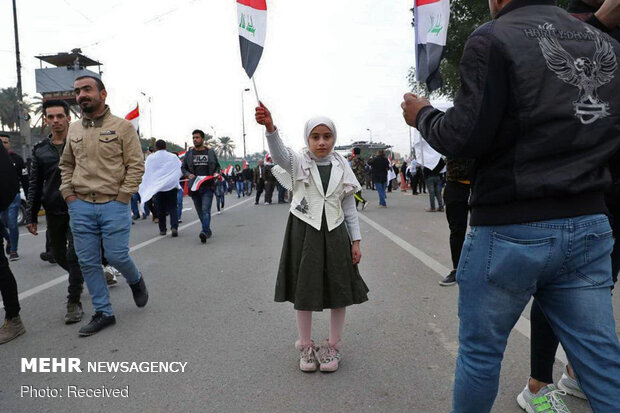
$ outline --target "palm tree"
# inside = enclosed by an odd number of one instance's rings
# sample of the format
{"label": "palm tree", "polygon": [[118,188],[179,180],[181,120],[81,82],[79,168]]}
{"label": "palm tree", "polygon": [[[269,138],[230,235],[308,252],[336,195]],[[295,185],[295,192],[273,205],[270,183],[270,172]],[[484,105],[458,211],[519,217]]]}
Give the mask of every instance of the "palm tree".
{"label": "palm tree", "polygon": [[235,144],[231,138],[226,136],[218,137],[218,141],[215,149],[218,156],[225,159],[232,158],[236,155],[234,154]]}
{"label": "palm tree", "polygon": [[[16,87],[10,87],[8,88],[0,89],[0,124],[4,130],[5,125],[10,131],[14,131],[19,124],[19,101]],[[24,94],[22,104],[26,113],[30,113],[32,110],[32,104],[27,99],[27,95]]]}

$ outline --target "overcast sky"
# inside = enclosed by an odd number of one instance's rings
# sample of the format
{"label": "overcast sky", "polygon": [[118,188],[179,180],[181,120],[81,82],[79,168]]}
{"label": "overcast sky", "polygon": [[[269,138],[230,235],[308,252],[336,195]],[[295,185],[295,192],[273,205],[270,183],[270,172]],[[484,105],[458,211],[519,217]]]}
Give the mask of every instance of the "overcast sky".
{"label": "overcast sky", "polygon": [[[79,46],[84,54],[103,63],[103,79],[108,90],[108,103],[115,115],[124,116],[140,101],[142,133],[149,137],[149,104],[139,91],[152,96],[153,135],[179,143],[190,142],[191,131],[196,128],[233,138],[237,146],[237,154],[242,156],[241,95],[243,89],[252,86],[240,64],[236,4],[235,0],[181,0],[173,2],[160,0],[17,0],[23,84],[24,92],[32,96],[36,93],[34,71],[40,65],[34,55],[67,52]],[[409,130],[402,118],[400,107],[402,95],[408,89],[406,74],[414,59],[414,41],[410,10],[413,0],[378,1],[374,0],[268,0],[267,36],[263,56],[255,75],[260,98],[270,108],[287,144],[300,149],[303,144],[303,125],[313,115],[327,115],[336,122],[339,144],[368,139],[370,127],[375,141],[380,140],[395,146],[395,150],[406,153],[409,146]],[[11,0],[0,0],[0,87],[14,86],[16,82],[12,9]],[[256,100],[253,90],[245,94],[246,141],[248,153],[262,150],[262,129],[252,120]]]}

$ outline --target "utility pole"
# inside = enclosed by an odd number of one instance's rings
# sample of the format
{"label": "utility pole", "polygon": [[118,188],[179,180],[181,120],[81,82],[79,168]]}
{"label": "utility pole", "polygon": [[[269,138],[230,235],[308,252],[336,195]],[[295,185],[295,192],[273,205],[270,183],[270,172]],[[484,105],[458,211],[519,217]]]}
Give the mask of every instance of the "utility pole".
{"label": "utility pole", "polygon": [[30,126],[29,121],[30,117],[28,113],[24,113],[23,102],[23,96],[21,76],[21,65],[19,44],[18,29],[17,17],[16,0],[12,0],[13,9],[14,27],[16,61],[17,77],[18,116],[20,134],[24,142],[22,149],[24,160],[26,160],[30,152],[31,140]]}
{"label": "utility pole", "polygon": [[243,159],[246,159],[246,138],[245,123],[244,102],[244,92],[250,91],[250,89],[246,88],[242,91],[241,95],[242,101],[242,120],[243,140]]}

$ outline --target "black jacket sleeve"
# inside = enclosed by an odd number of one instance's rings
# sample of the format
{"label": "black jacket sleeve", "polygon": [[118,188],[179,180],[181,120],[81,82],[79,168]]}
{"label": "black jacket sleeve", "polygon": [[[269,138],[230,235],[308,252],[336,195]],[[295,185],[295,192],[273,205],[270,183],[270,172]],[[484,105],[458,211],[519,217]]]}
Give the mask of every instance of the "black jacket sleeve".
{"label": "black jacket sleeve", "polygon": [[509,85],[507,65],[501,51],[501,46],[490,32],[492,23],[482,27],[472,34],[465,45],[460,67],[461,86],[454,100],[454,107],[449,109],[444,113],[432,107],[423,108],[418,114],[416,121],[416,127],[424,138],[435,150],[444,155],[466,158],[478,158],[489,152],[509,101]]}
{"label": "black jacket sleeve", "polygon": [[221,171],[221,167],[219,161],[215,152],[214,150],[213,152],[213,156],[215,160],[215,168],[213,172],[214,173],[219,173],[217,172]]}
{"label": "black jacket sleeve", "polygon": [[192,173],[189,169],[188,159],[192,156],[192,152],[193,151],[189,150],[187,151],[182,163],[181,169],[184,176],[188,177],[190,173]]}
{"label": "black jacket sleeve", "polygon": [[31,166],[31,171],[29,180],[29,184],[27,196],[27,204],[26,219],[28,223],[37,223],[38,213],[41,207],[41,201],[43,186],[43,170],[33,150]]}
{"label": "black jacket sleeve", "polygon": [[9,155],[3,145],[0,145],[0,177],[3,177],[0,180],[0,211],[4,210],[8,207],[15,197],[19,190],[19,183],[17,174]]}

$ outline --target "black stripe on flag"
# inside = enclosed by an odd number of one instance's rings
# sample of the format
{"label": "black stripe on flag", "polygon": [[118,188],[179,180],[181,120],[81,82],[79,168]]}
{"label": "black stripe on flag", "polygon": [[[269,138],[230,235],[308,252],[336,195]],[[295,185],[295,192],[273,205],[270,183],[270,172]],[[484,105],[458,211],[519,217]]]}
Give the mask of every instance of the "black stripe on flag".
{"label": "black stripe on flag", "polygon": [[425,44],[417,44],[417,56],[416,69],[418,78],[421,82],[425,82],[428,88],[431,92],[442,87],[442,80],[440,72],[440,62],[442,58],[444,46],[431,43]]}
{"label": "black stripe on flag", "polygon": [[248,40],[244,36],[239,36],[242,65],[249,78],[252,78],[260,60],[264,48]]}

